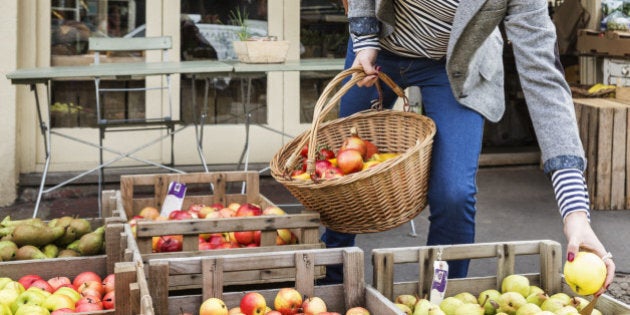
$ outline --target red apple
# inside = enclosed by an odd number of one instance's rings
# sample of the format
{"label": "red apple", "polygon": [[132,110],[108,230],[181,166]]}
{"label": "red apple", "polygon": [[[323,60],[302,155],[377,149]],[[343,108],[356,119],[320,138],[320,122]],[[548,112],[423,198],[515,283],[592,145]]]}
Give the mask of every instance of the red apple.
{"label": "red apple", "polygon": [[338,167],[344,174],[348,174],[360,171],[363,169],[363,158],[360,152],[356,150],[352,149],[346,149],[338,151],[337,158]]}
{"label": "red apple", "polygon": [[[362,159],[365,158],[367,151],[367,146],[364,140],[360,138],[357,132],[356,128],[352,127],[351,130],[351,135],[343,140],[339,152],[347,149],[352,149],[357,150],[360,154]],[[338,153],[336,158],[339,158],[339,153]]]}
{"label": "red apple", "polygon": [[371,158],[374,154],[379,152],[378,147],[372,142],[368,140],[363,139],[366,145],[366,150],[365,159],[367,160]]}
{"label": "red apple", "polygon": [[105,292],[105,289],[101,281],[89,280],[80,285],[77,289],[78,292],[83,296],[93,296],[102,297]]}
{"label": "red apple", "polygon": [[76,302],[75,307],[76,305],[76,311],[79,312],[79,307],[83,305],[87,305],[89,306],[84,306],[86,309],[91,310],[102,310],[103,308],[103,304],[101,299],[97,297],[91,296],[85,296],[80,299],[80,300]]}
{"label": "red apple", "polygon": [[18,281],[23,286],[25,290],[29,288],[33,282],[38,281],[36,280],[41,280],[43,279],[41,276],[33,274],[27,274],[29,275],[25,275],[19,278]]}
{"label": "red apple", "polygon": [[169,220],[182,220],[191,219],[193,218],[192,214],[187,211],[183,210],[175,210],[171,212],[168,217]]}
{"label": "red apple", "polygon": [[254,231],[237,231],[235,232],[234,233],[234,237],[237,242],[242,245],[246,245],[254,243],[255,239]]}
{"label": "red apple", "polygon": [[244,204],[240,206],[236,212],[236,217],[251,216],[258,216],[262,215],[262,209],[258,205],[250,203],[244,203]]}
{"label": "red apple", "polygon": [[257,244],[255,245],[260,246],[261,242],[261,234],[262,234],[261,230],[258,230],[254,231],[254,244]]}
{"label": "red apple", "polygon": [[207,242],[203,241],[205,242],[200,242],[198,246],[198,250],[211,250],[215,248],[217,246],[213,246],[211,243]]}
{"label": "red apple", "polygon": [[75,288],[79,287],[84,283],[88,281],[97,281],[102,284],[102,279],[99,275],[92,271],[84,271],[75,276],[73,281],[72,283]]}
{"label": "red apple", "polygon": [[67,277],[61,277],[57,276],[59,277],[55,277],[48,279],[47,283],[48,282],[50,284],[53,289],[53,291],[55,291],[60,287],[65,284],[71,284],[71,280]]}
{"label": "red apple", "polygon": [[331,162],[327,160],[319,160],[315,162],[315,175],[319,178],[324,178],[324,175],[327,170],[333,166]]}
{"label": "red apple", "polygon": [[222,300],[218,298],[207,298],[201,305],[199,311],[199,315],[228,315],[228,308]]}
{"label": "red apple", "polygon": [[267,306],[265,299],[263,295],[257,292],[248,292],[241,298],[240,303],[241,312],[246,315],[257,315],[264,314]]}
{"label": "red apple", "polygon": [[296,289],[292,288],[281,288],[276,295],[274,299],[274,309],[278,311],[283,315],[294,315],[298,313],[303,301],[302,296]]}
{"label": "red apple", "polygon": [[173,252],[182,251],[183,247],[183,236],[179,235],[180,236],[170,235],[161,236],[157,242],[156,246],[157,248],[157,252]]}
{"label": "red apple", "polygon": [[304,300],[302,305],[303,313],[307,315],[313,315],[328,311],[325,302],[319,297],[314,296],[308,298]]}
{"label": "red apple", "polygon": [[107,293],[114,291],[115,287],[115,274],[113,273],[111,274],[109,274],[104,278],[102,283],[104,287],[104,292]]}
{"label": "red apple", "polygon": [[110,291],[103,296],[102,302],[103,304],[103,308],[108,310],[110,309],[114,309],[115,307],[115,291]]}
{"label": "red apple", "polygon": [[99,311],[103,310],[103,307],[102,302],[99,301],[98,303],[87,303],[77,304],[75,310],[75,312],[79,313],[86,312],[92,312]]}
{"label": "red apple", "polygon": [[200,209],[198,215],[199,218],[206,218],[207,215],[213,212],[215,212],[223,208],[224,208],[221,204],[221,207],[209,206],[205,206]]}
{"label": "red apple", "polygon": [[155,220],[160,214],[159,210],[156,208],[151,206],[147,206],[143,208],[142,208],[138,215],[150,220]]}
{"label": "red apple", "polygon": [[36,287],[41,289],[50,293],[53,293],[54,291],[53,287],[45,280],[44,279],[40,279],[31,283],[30,287]]}
{"label": "red apple", "polygon": [[332,166],[326,170],[323,175],[323,178],[326,179],[330,179],[343,177],[344,174],[340,168],[333,166]]}

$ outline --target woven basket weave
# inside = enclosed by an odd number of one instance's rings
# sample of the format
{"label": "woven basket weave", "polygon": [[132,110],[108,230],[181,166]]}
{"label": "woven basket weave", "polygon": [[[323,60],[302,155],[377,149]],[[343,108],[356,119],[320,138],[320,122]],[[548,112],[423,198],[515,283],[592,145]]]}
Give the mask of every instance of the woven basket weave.
{"label": "woven basket weave", "polygon": [[[348,117],[322,122],[328,111],[336,106],[342,95],[365,76],[361,69],[353,68],[339,73],[325,88],[314,109],[314,118],[311,128],[284,145],[273,158],[270,164],[271,175],[288,189],[290,193],[308,209],[319,213],[323,225],[335,231],[355,234],[379,232],[391,229],[410,221],[424,209],[427,203],[428,182],[432,144],[436,128],[432,120],[425,116],[407,111],[373,109],[357,113]],[[379,148],[379,152],[393,152],[402,153],[398,157],[381,163],[371,168],[337,178],[317,181],[292,179],[289,173],[301,164],[299,156],[302,147],[306,144],[312,149],[324,144],[336,150],[349,135],[351,127],[356,127],[360,137],[371,141]],[[390,79],[384,74],[379,74],[379,78],[390,86],[398,95],[406,100],[404,92]],[[309,150],[307,172],[314,173],[315,150]],[[348,82],[335,92],[336,86],[340,84],[344,78],[355,74]]]}

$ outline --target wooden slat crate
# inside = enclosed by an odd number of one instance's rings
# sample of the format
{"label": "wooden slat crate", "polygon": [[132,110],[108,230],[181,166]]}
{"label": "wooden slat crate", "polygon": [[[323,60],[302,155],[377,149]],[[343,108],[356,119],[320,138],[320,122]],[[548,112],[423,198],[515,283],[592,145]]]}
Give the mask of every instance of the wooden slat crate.
{"label": "wooden slat crate", "polygon": [[[212,256],[228,254],[238,254],[323,248],[324,244],[319,240],[320,216],[315,212],[276,216],[266,216],[160,221],[137,220],[136,241],[145,265],[152,259],[178,257]],[[227,172],[180,174],[164,174],[121,176],[121,200],[118,204],[123,206],[128,217],[133,217],[145,206],[161,207],[161,202],[166,195],[166,189],[171,181],[175,180],[188,184],[202,184],[206,189],[194,194],[186,194],[183,206],[184,210],[191,204],[211,204],[218,202],[226,205],[233,202],[242,203],[248,202],[257,204],[263,208],[274,205],[271,201],[259,193],[259,174],[253,170],[249,172]],[[244,231],[261,230],[261,243],[259,247],[236,248],[199,251],[198,234]],[[257,282],[266,283],[271,281],[280,282],[292,277],[289,270],[266,270],[262,272],[237,273],[231,276],[227,282],[234,284]],[[166,253],[152,253],[152,238],[164,235],[183,235],[183,251]],[[293,245],[276,245],[277,229],[290,229],[297,237],[298,243]],[[200,288],[201,278],[193,276],[185,281],[171,283],[171,289],[181,289]],[[141,186],[150,186],[154,188],[151,196],[135,197],[133,192]],[[239,188],[237,192],[230,192],[229,185]],[[317,269],[317,276],[323,275],[324,269]],[[239,189],[245,182],[245,192]]]}
{"label": "wooden slat crate", "polygon": [[621,103],[613,99],[593,98],[586,98],[582,99],[574,99],[577,120],[587,160],[586,177],[592,210],[609,210],[630,209],[630,162],[630,137],[628,137],[628,131],[630,116],[630,105]]}
{"label": "wooden slat crate", "polygon": [[[322,249],[276,252],[241,255],[230,255],[207,257],[156,259],[149,262],[149,286],[156,314],[177,314],[183,312],[198,314],[199,307],[204,300],[211,297],[221,298],[229,308],[237,307],[241,298],[249,291],[260,292],[265,298],[268,305],[273,305],[273,300],[281,286],[262,289],[224,290],[229,273],[278,268],[289,268],[295,270],[292,285],[305,296],[318,296],[326,302],[328,310],[343,313],[352,306],[365,306],[372,314],[387,315],[400,314],[399,310],[389,301],[383,297],[373,288],[364,283],[364,268],[363,251],[355,246],[346,248]],[[169,294],[168,283],[180,275],[201,273],[203,281],[202,291],[196,294],[175,296]],[[315,285],[315,269],[319,266],[343,264],[344,283],[332,285]]]}
{"label": "wooden slat crate", "polygon": [[[444,261],[463,259],[487,259],[496,260],[496,275],[482,276],[448,280],[446,296],[451,296],[464,291],[469,292],[476,296],[486,289],[495,289],[500,290],[503,279],[510,274],[515,274],[515,263],[517,258],[523,258],[527,256],[538,256],[539,271],[531,273],[520,273],[528,278],[531,284],[541,287],[546,292],[564,292],[572,296],[576,296],[562,279],[562,249],[560,244],[554,241],[542,240],[538,241],[524,241],[470,244],[464,245],[427,246],[396,248],[374,249],[372,253],[373,271],[373,282],[376,289],[390,300],[401,294],[416,294],[420,296],[429,296],[433,277],[433,263],[439,255]],[[630,314],[629,306],[605,294],[600,297],[596,306],[603,314]],[[419,273],[417,279],[405,279],[401,281],[395,278],[395,266],[403,264],[417,264]]]}

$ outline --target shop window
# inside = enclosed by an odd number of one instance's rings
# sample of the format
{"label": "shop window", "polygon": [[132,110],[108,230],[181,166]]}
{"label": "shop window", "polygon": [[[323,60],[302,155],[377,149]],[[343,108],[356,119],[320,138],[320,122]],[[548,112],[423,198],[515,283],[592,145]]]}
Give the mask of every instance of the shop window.
{"label": "shop window", "polygon": [[[341,0],[302,0],[300,11],[300,46],[301,58],[344,58],[349,37],[347,20]],[[301,76],[300,93],[300,123],[311,123],[313,118],[313,109],[323,89],[335,73],[303,72]],[[329,115],[336,118],[337,113],[333,110]]]}
{"label": "shop window", "polygon": [[[247,27],[247,32],[252,36],[267,36],[267,1],[261,0],[255,1],[247,0],[233,1],[211,0],[181,0],[181,60],[208,60],[235,61],[237,58],[232,46],[232,41],[239,39],[239,32],[244,31],[238,19],[242,19]],[[267,123],[267,77],[262,73],[257,75],[221,77],[207,78],[209,85],[204,124],[243,124],[248,114],[252,123],[263,124]],[[182,108],[182,119],[186,122],[192,122],[195,116],[192,111],[191,80],[181,80],[182,96],[180,100]],[[195,81],[196,93],[195,98],[199,117],[204,109],[205,79]]]}
{"label": "shop window", "polygon": [[[88,38],[93,37],[144,37],[145,21],[145,0],[51,0],[51,66],[87,65],[93,62],[93,55],[88,53]],[[52,106],[51,111],[51,127],[96,127],[95,90],[93,80],[77,81],[60,80],[52,82],[51,89]],[[131,118],[144,118],[145,108],[144,93],[122,93],[110,93],[103,99],[109,111],[103,113],[104,119]],[[121,54],[110,54],[101,57],[101,62],[120,62],[143,61],[144,57],[141,52]],[[125,82],[117,82],[113,80],[102,80],[102,88],[129,87],[144,87],[144,80]]]}

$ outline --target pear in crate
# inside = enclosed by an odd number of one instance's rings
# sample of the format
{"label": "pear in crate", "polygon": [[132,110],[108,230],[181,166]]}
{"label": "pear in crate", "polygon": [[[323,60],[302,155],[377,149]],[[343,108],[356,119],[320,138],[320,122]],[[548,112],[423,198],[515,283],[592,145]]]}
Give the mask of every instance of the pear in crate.
{"label": "pear in crate", "polygon": [[76,251],[80,254],[84,256],[93,255],[100,253],[103,247],[104,239],[104,234],[105,230],[103,226],[96,228],[93,232],[84,235],[78,240],[68,245],[67,249],[71,249]]}
{"label": "pear in crate", "polygon": [[42,259],[47,259],[48,257],[38,248],[32,245],[25,245],[17,249],[14,259],[15,260],[21,260]]}
{"label": "pear in crate", "polygon": [[32,218],[20,220],[11,220],[10,216],[6,216],[0,223],[0,226],[8,227],[11,226],[15,226],[23,224],[44,225],[44,223],[38,218]]}
{"label": "pear in crate", "polygon": [[13,259],[18,249],[17,245],[14,242],[10,241],[0,241],[0,259],[2,259],[2,261],[8,261]]}
{"label": "pear in crate", "polygon": [[53,242],[64,234],[65,230],[63,227],[55,227],[51,228],[46,225],[21,224],[16,226],[12,234],[12,239],[15,244],[19,246],[28,245],[32,245],[38,247],[46,245]]}
{"label": "pear in crate", "polygon": [[59,253],[59,249],[57,245],[51,243],[46,245],[41,249],[44,254],[49,258],[55,258],[57,257]]}
{"label": "pear in crate", "polygon": [[82,256],[76,251],[71,249],[67,249],[61,249],[58,254],[57,257],[58,258],[71,257],[77,257]]}

